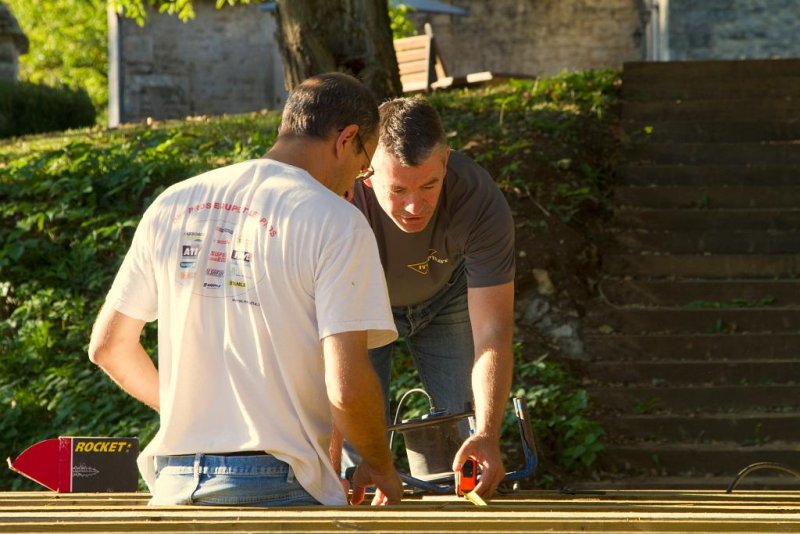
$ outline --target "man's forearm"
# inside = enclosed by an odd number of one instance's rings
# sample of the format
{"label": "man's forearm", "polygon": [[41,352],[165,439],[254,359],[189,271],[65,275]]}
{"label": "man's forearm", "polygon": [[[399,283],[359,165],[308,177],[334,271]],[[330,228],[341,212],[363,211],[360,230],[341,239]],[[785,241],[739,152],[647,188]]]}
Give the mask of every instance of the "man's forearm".
{"label": "man's forearm", "polygon": [[152,360],[138,341],[145,323],[119,312],[108,306],[103,306],[94,325],[89,346],[89,358],[105,371],[114,382],[130,395],[158,411],[160,407],[159,396],[159,381],[158,372]]}
{"label": "man's forearm", "polygon": [[380,410],[370,413],[369,409],[360,412],[350,407],[331,407],[335,424],[359,454],[364,462],[379,470],[388,470],[393,468],[393,463],[388,444],[382,406]]}
{"label": "man's forearm", "polygon": [[511,386],[513,369],[513,359],[510,347],[487,348],[476,356],[472,374],[472,385],[475,403],[476,423],[476,433],[486,435],[499,440],[502,423]]}
{"label": "man's forearm", "polygon": [[379,380],[367,355],[365,338],[353,340],[359,336],[351,336],[347,334],[327,337],[324,341],[324,349],[326,360],[326,382],[334,423],[346,440],[353,445],[364,461],[376,469],[385,470],[393,469],[392,457],[389,450],[384,411],[384,402]]}
{"label": "man's forearm", "polygon": [[469,316],[472,324],[475,353],[472,376],[472,384],[475,403],[477,432],[499,439],[503,416],[511,386],[513,369],[513,356],[512,345],[514,324],[513,319],[514,285],[510,283],[484,288],[469,288],[468,293]]}
{"label": "man's forearm", "polygon": [[159,382],[158,371],[149,356],[140,344],[138,348],[134,353],[122,358],[110,358],[98,364],[115,383],[128,394],[157,411],[160,411],[159,392]]}

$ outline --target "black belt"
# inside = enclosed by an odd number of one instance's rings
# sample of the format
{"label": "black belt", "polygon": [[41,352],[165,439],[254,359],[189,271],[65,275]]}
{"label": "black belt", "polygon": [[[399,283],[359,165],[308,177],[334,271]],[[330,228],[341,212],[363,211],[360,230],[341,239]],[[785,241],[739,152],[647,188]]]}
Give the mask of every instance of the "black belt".
{"label": "black belt", "polygon": [[269,454],[263,451],[236,451],[238,452],[219,453],[221,452],[210,453],[207,455],[214,456],[223,456],[227,457],[236,456],[269,456]]}

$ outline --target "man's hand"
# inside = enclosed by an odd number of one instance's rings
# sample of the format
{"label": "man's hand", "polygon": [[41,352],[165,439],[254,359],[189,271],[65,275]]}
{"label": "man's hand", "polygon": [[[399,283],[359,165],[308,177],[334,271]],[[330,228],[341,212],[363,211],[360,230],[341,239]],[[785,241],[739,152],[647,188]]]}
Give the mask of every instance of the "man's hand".
{"label": "man's hand", "polygon": [[394,467],[387,473],[373,469],[367,463],[362,463],[357,466],[352,480],[353,490],[350,504],[357,505],[363,501],[367,487],[372,486],[376,486],[376,493],[371,504],[373,506],[380,506],[399,503],[402,497],[403,493],[402,483]]}
{"label": "man's hand", "polygon": [[498,486],[505,476],[505,468],[501,457],[498,440],[485,435],[475,434],[464,442],[454,458],[453,467],[454,472],[460,470],[465,461],[470,457],[475,459],[481,467],[480,479],[474,491],[485,500],[490,499]]}

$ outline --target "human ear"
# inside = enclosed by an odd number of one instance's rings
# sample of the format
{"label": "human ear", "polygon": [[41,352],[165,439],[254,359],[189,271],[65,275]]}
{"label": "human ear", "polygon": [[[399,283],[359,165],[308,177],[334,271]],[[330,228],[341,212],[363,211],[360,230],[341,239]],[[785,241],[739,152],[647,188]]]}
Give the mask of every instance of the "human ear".
{"label": "human ear", "polygon": [[336,153],[337,157],[342,157],[348,144],[351,144],[353,150],[359,149],[356,145],[357,134],[359,127],[355,124],[350,124],[339,131],[336,140]]}

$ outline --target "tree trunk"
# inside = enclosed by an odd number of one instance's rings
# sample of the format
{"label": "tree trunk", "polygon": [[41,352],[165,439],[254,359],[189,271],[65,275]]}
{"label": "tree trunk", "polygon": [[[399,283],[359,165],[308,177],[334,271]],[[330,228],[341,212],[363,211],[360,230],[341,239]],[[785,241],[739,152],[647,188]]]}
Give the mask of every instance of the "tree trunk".
{"label": "tree trunk", "polygon": [[373,91],[379,101],[400,95],[402,91],[389,21],[387,0],[277,0],[277,38],[281,51],[286,86],[289,91],[310,76],[331,71],[345,72],[358,78]]}

